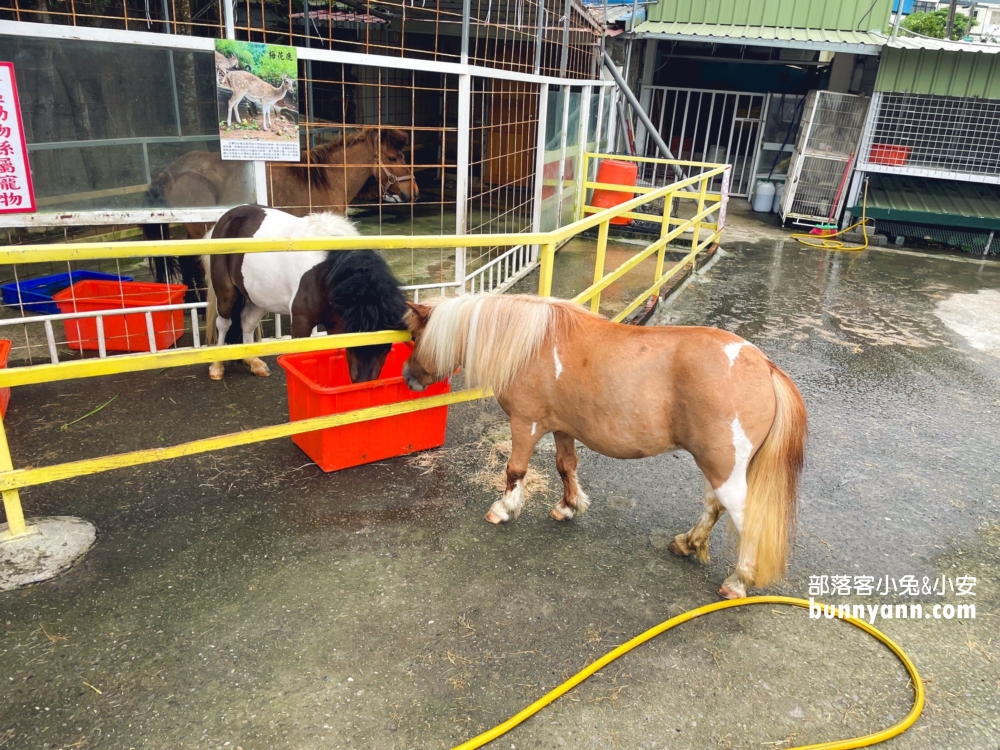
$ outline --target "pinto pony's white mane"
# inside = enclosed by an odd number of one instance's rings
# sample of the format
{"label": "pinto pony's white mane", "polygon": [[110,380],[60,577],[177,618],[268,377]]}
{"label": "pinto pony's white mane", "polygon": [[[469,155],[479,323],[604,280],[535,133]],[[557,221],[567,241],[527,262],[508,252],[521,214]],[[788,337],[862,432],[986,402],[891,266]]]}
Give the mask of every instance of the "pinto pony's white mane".
{"label": "pinto pony's white mane", "polygon": [[302,218],[302,233],[307,236],[356,236],[360,234],[354,223],[344,216],[330,212],[312,213]]}
{"label": "pinto pony's white mane", "polygon": [[568,330],[582,317],[593,316],[590,312],[571,302],[528,295],[505,295],[488,293],[427,300],[426,305],[433,308],[420,340],[421,352],[435,373],[450,373],[460,366],[464,370],[467,387],[490,388],[497,394],[503,393],[522,369],[537,356],[546,340]]}
{"label": "pinto pony's white mane", "polygon": [[[330,212],[320,212],[298,217],[278,209],[264,208],[265,215],[279,218],[285,231],[281,236],[359,236],[360,234],[354,223],[344,216]],[[205,234],[204,239],[211,239],[214,231],[214,226]]]}

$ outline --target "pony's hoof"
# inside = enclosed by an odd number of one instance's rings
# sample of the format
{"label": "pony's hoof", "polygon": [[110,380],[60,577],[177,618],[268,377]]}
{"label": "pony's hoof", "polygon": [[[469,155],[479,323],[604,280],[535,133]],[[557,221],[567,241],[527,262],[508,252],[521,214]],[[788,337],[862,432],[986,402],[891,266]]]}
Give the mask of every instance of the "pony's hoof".
{"label": "pony's hoof", "polygon": [[561,522],[571,520],[574,516],[574,512],[572,508],[566,507],[560,502],[560,503],[552,507],[550,511],[550,517],[557,521]]}
{"label": "pony's hoof", "polygon": [[224,376],[224,365],[221,363],[212,363],[209,368],[209,376],[211,380],[216,381],[222,380]]}
{"label": "pony's hoof", "polygon": [[251,367],[251,371],[254,376],[261,377],[269,377],[271,373],[269,369],[266,364],[261,363],[259,367],[255,365]]}
{"label": "pony's hoof", "polygon": [[736,582],[727,582],[729,581],[723,583],[718,592],[722,598],[730,600],[744,598],[746,597],[746,590],[742,583]]}
{"label": "pony's hoof", "polygon": [[486,514],[485,519],[492,524],[498,525],[508,520],[508,519],[502,517],[492,509]]}
{"label": "pony's hoof", "polygon": [[695,552],[685,545],[676,539],[668,545],[668,550],[672,553],[677,556],[686,558]]}

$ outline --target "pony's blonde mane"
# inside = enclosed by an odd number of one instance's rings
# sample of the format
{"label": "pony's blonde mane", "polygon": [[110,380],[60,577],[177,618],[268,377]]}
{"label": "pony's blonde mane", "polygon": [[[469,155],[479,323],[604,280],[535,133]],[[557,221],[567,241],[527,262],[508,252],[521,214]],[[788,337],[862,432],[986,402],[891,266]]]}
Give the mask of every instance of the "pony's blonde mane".
{"label": "pony's blonde mane", "polygon": [[463,368],[468,388],[491,388],[495,394],[502,394],[522,369],[539,354],[542,347],[551,336],[557,337],[574,326],[581,316],[592,316],[590,312],[571,302],[528,295],[505,295],[486,293],[428,300],[426,304],[433,309],[421,338],[421,348],[436,373],[449,373],[459,366]]}

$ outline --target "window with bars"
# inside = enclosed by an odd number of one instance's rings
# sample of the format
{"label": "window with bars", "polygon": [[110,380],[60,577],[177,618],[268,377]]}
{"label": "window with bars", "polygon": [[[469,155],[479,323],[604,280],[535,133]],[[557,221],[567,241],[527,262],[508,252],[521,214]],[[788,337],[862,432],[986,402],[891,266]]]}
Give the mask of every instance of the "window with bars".
{"label": "window with bars", "polygon": [[876,94],[876,115],[868,130],[861,152],[861,165],[864,170],[947,177],[955,179],[986,178],[990,181],[1000,181],[1000,100],[890,93]]}

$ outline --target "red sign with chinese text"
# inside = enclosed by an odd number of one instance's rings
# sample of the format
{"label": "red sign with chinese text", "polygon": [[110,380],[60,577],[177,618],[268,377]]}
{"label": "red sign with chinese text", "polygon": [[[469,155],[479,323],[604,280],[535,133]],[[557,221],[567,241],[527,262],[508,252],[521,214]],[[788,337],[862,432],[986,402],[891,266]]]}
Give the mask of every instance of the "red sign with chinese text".
{"label": "red sign with chinese text", "polygon": [[0,62],[0,213],[15,213],[36,212],[36,205],[31,180],[27,149],[20,110],[13,65],[9,62]]}

